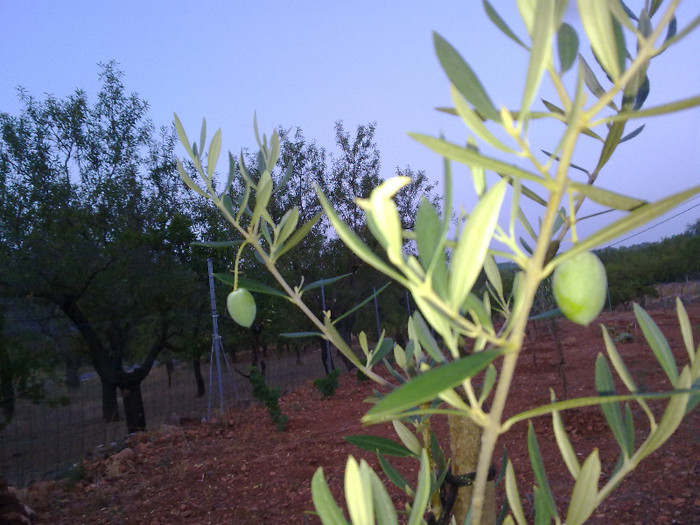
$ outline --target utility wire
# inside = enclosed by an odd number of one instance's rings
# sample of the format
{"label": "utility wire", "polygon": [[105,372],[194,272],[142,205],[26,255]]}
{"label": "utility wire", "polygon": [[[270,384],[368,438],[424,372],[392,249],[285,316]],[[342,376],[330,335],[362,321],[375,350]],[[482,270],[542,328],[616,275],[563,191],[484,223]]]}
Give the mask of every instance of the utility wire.
{"label": "utility wire", "polygon": [[[656,224],[650,226],[641,231],[624,238],[608,245],[607,248],[614,246],[632,238],[642,234],[675,218],[691,210],[700,206],[700,203],[698,203],[685,210],[678,213]],[[697,196],[690,200],[700,198],[700,196]]]}

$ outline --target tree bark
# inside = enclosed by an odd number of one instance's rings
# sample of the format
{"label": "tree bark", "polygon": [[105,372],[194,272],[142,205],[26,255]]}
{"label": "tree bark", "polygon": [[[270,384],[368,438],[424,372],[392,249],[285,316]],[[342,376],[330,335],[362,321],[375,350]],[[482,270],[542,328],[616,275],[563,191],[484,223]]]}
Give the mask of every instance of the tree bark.
{"label": "tree bark", "polygon": [[76,356],[71,353],[65,355],[65,382],[67,387],[71,389],[78,389],[80,386],[80,378],[78,372],[79,367],[80,363]]}
{"label": "tree bark", "polygon": [[206,392],[205,387],[205,383],[202,375],[201,366],[201,362],[199,357],[195,357],[192,361],[193,369],[197,390],[196,397],[204,397]]}
{"label": "tree bark", "polygon": [[120,417],[117,396],[117,385],[113,382],[107,380],[97,371],[101,381],[102,391],[102,402],[103,420],[106,422],[112,422],[119,421]]}
{"label": "tree bark", "polygon": [[[481,443],[481,428],[470,419],[466,417],[449,415],[448,420],[452,458],[452,472],[455,477],[476,472]],[[465,520],[467,512],[470,506],[474,487],[467,486],[458,488],[457,497],[453,510],[457,523],[462,524]],[[482,516],[481,525],[496,525],[495,489],[493,481],[489,481],[486,486],[486,490]]]}
{"label": "tree bark", "polygon": [[146,421],[141,390],[141,380],[127,382],[126,386],[122,388],[122,396],[125,418],[127,426],[127,431],[130,433],[140,432],[146,430]]}

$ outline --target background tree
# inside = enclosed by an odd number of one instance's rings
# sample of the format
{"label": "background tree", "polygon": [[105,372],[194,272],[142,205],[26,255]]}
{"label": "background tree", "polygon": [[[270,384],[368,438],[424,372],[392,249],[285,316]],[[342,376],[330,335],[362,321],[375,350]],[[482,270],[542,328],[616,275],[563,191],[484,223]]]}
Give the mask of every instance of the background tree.
{"label": "background tree", "polygon": [[0,236],[3,273],[0,282],[3,297],[31,297],[36,304],[55,305],[83,337],[88,358],[102,381],[104,419],[110,422],[119,418],[117,391],[121,390],[128,431],[144,429],[146,424],[140,384],[150,371],[160,351],[184,338],[183,330],[193,328],[184,315],[206,298],[199,262],[195,268],[191,245],[195,232],[204,228],[196,215],[187,214],[198,207],[195,197],[186,193],[175,172],[173,131],[156,129],[147,117],[148,104],[136,94],[126,92],[116,63],[102,64],[99,77],[103,84],[93,105],[81,89],[62,100],[50,95],[42,102],[20,90],[20,99],[24,107],[18,117],[0,113],[0,182],[3,197],[0,206]]}

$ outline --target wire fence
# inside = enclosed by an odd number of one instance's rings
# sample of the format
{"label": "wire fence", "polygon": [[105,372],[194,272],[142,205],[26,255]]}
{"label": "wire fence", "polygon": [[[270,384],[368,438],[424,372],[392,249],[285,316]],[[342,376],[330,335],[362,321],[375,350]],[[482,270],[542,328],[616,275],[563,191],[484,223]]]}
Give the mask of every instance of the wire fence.
{"label": "wire fence", "polygon": [[[73,391],[57,385],[48,388],[48,398],[65,397],[68,402],[61,406],[51,406],[47,402],[33,403],[26,399],[17,399],[15,416],[9,424],[0,430],[0,474],[12,485],[22,487],[41,480],[54,479],[68,475],[75,465],[87,457],[98,458],[119,450],[127,436],[125,421],[106,423],[102,417],[102,394],[100,380],[91,374]],[[156,366],[141,384],[148,430],[158,429],[165,425],[177,425],[187,420],[201,420],[221,412],[220,399],[223,399],[224,410],[235,410],[248,406],[253,400],[250,382],[236,371],[247,373],[248,361],[233,363],[222,360],[221,367],[221,395],[219,394],[217,370],[208,363],[202,363],[202,374],[207,390],[203,397],[197,397],[195,379],[191,365],[179,362],[169,374],[166,366]],[[269,355],[264,359],[266,383],[271,387],[278,388],[284,394],[308,381],[325,375],[320,348],[297,355]]]}

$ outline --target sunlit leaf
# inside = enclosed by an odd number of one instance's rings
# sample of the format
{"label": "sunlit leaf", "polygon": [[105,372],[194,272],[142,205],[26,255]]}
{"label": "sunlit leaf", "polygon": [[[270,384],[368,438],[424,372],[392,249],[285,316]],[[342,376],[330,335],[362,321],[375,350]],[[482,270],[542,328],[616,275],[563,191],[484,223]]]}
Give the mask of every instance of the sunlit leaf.
{"label": "sunlit leaf", "polygon": [[374,471],[371,469],[369,473],[371,481],[371,490],[373,498],[374,508],[377,520],[377,525],[398,525],[397,515],[392,500],[382,482]]}
{"label": "sunlit leaf", "polygon": [[532,42],[528,67],[521,107],[521,114],[529,112],[530,107],[539,89],[543,73],[552,60],[552,47],[551,42],[555,29],[555,0],[539,0],[534,15],[533,25],[531,33]]}
{"label": "sunlit leaf", "polygon": [[596,506],[596,495],[598,491],[598,480],[600,476],[601,466],[597,449],[594,449],[584,462],[573,490],[566,520],[566,525],[578,525],[582,524],[589,518]]}
{"label": "sunlit leaf", "polygon": [[459,91],[474,107],[478,113],[488,120],[500,122],[501,118],[484,88],[472,69],[456,50],[442,37],[435,32],[433,36],[436,53],[443,69],[452,83]]}
{"label": "sunlit leaf", "polygon": [[313,476],[311,485],[312,493],[312,498],[316,511],[324,525],[347,525],[347,521],[334,499],[326,482],[322,468],[318,468]]}
{"label": "sunlit leaf", "polygon": [[453,305],[461,306],[481,271],[488,252],[489,243],[495,229],[506,189],[506,182],[502,180],[493,186],[477,203],[459,237],[449,265],[448,290]]}
{"label": "sunlit leaf", "polygon": [[494,136],[483,123],[479,115],[470,108],[461,94],[453,84],[450,89],[452,99],[457,113],[462,119],[471,131],[485,142],[490,145],[498,149],[507,153],[511,153],[513,149],[509,148]]}
{"label": "sunlit leaf", "polygon": [[678,371],[674,356],[666,339],[661,331],[652,319],[636,302],[633,306],[635,316],[646,340],[670,381],[675,388],[678,380]]}
{"label": "sunlit leaf", "polygon": [[285,243],[283,247],[276,252],[276,257],[278,258],[301,242],[311,230],[322,216],[321,211],[313,217],[294,232]]}
{"label": "sunlit leaf", "polygon": [[392,423],[395,431],[404,444],[415,456],[419,456],[421,452],[421,444],[414,434],[409,430],[407,426],[398,420],[393,420]]}
{"label": "sunlit leaf", "polygon": [[322,206],[336,232],[342,241],[359,257],[364,261],[396,281],[401,283],[405,282],[401,275],[393,269],[373,252],[369,248],[352,229],[347,226],[337,214],[323,193],[317,186],[316,191]]}
{"label": "sunlit leaf", "polygon": [[344,484],[345,494],[347,506],[351,521],[355,525],[374,525],[374,518],[373,503],[371,489],[371,482],[367,473],[369,468],[364,460],[358,465],[357,461],[350,455],[346,465]]}
{"label": "sunlit leaf", "polygon": [[506,470],[506,495],[514,517],[518,524],[519,525],[527,525],[527,521],[525,519],[519,492],[517,486],[517,482],[511,460],[508,460]]}
{"label": "sunlit leaf", "polygon": [[418,476],[418,482],[414,499],[411,508],[411,512],[408,519],[407,525],[419,525],[423,523],[423,517],[430,497],[431,489],[431,479],[430,464],[426,450],[424,449],[421,454],[421,461]]}
{"label": "sunlit leaf", "polygon": [[213,137],[209,147],[207,162],[207,174],[210,181],[212,180],[221,150],[221,131],[219,128]]}
{"label": "sunlit leaf", "polygon": [[610,12],[607,0],[586,0],[577,3],[582,24],[596,56],[607,73],[615,80],[619,78],[621,70],[618,58],[618,46],[615,33],[614,20]]}
{"label": "sunlit leaf", "polygon": [[[630,457],[632,450],[628,449],[624,423],[621,409],[619,403],[608,403],[601,405],[601,409],[609,426],[625,457]],[[598,354],[595,365],[595,379],[596,389],[599,395],[615,395],[615,387],[612,375],[607,361],[602,354]]]}
{"label": "sunlit leaf", "polygon": [[430,370],[417,376],[408,383],[391,392],[369,410],[362,419],[364,423],[373,423],[393,418],[402,411],[432,400],[442,391],[456,387],[465,379],[474,376],[500,355],[500,350],[486,350],[460,359]]}
{"label": "sunlit leaf", "polygon": [[[580,466],[577,457],[564,426],[561,417],[560,412],[555,410],[552,414],[553,427],[556,441],[562,457],[569,471],[574,479],[578,477],[580,470]],[[554,391],[550,388],[550,394],[552,402],[555,402]]]}

